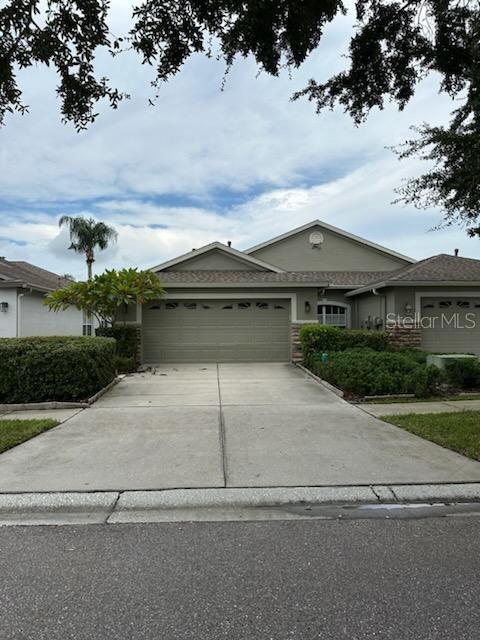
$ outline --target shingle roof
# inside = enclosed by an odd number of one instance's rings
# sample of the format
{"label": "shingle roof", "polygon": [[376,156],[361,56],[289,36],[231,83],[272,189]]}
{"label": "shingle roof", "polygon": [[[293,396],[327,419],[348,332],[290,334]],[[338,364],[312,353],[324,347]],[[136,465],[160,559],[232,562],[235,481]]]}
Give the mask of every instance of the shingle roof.
{"label": "shingle roof", "polygon": [[20,286],[24,285],[43,290],[48,290],[57,289],[68,285],[71,281],[54,273],[41,268],[24,261],[8,261],[5,259],[0,259],[0,283],[16,283]]}
{"label": "shingle roof", "polygon": [[162,282],[166,284],[204,284],[278,283],[311,283],[315,285],[322,286],[328,283],[331,287],[340,286],[351,286],[352,288],[364,285],[373,280],[386,275],[391,272],[333,271],[306,271],[275,273],[264,271],[230,271],[222,270],[170,271],[166,270],[158,274]]}
{"label": "shingle roof", "polygon": [[369,282],[360,289],[364,290],[365,286],[371,287],[380,286],[393,286],[397,283],[409,283],[436,282],[441,283],[456,282],[480,282],[480,260],[445,254],[441,254],[419,261],[413,265],[409,265],[387,273],[383,276]]}
{"label": "shingle roof", "polygon": [[170,271],[166,270],[158,274],[162,282],[166,284],[213,284],[272,283],[308,283],[313,282],[321,285],[326,283],[325,279],[306,273],[287,272],[279,273],[264,271],[207,270],[187,271]]}
{"label": "shingle roof", "polygon": [[413,280],[424,281],[461,281],[480,280],[480,260],[445,254],[441,254],[422,260],[413,265],[398,270],[389,276],[389,280],[396,281],[409,281]]}
{"label": "shingle roof", "polygon": [[331,288],[340,287],[349,287],[361,290],[371,286],[409,282],[480,282],[480,260],[440,254],[420,261],[412,265],[408,265],[395,270],[384,271],[303,271],[276,273],[265,271],[233,271],[211,270],[183,271],[163,271],[159,275],[164,285],[186,284],[203,284],[207,285],[263,283],[301,283],[322,286],[328,284]]}
{"label": "shingle roof", "polygon": [[354,287],[366,285],[373,280],[386,277],[392,272],[390,271],[314,271],[305,271],[303,272],[297,272],[311,277],[315,277],[324,281],[329,282],[331,287],[340,286],[338,287],[350,286]]}

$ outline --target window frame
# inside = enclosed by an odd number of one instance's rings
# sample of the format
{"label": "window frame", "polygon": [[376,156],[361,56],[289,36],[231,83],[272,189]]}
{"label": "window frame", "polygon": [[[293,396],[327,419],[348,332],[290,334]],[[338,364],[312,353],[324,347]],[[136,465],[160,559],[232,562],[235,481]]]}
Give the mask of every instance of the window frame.
{"label": "window frame", "polygon": [[[321,299],[317,301],[317,312],[316,316],[319,323],[325,326],[329,326],[341,328],[350,328],[350,306],[349,304],[337,301]],[[335,316],[343,315],[345,319],[345,324],[337,324],[326,322],[327,316]],[[344,314],[339,314],[327,313],[326,308],[329,307],[335,307],[344,309]]]}

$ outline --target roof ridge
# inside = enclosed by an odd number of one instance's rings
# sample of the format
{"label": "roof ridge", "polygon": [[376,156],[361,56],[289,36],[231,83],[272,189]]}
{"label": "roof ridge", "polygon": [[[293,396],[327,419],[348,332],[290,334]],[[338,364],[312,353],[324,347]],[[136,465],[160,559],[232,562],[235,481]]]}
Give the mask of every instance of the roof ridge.
{"label": "roof ridge", "polygon": [[438,258],[441,254],[435,255],[418,261],[412,265],[408,265],[397,270],[393,274],[389,279],[394,281],[397,280],[399,275],[403,276],[408,274],[416,270],[420,266],[422,266]]}
{"label": "roof ridge", "polygon": [[456,260],[461,260],[475,262],[480,262],[480,259],[476,258],[472,258],[467,256],[453,255],[445,253],[441,253],[433,257],[445,257],[450,258]]}
{"label": "roof ridge", "polygon": [[269,271],[283,274],[284,270],[259,258],[249,255],[245,252],[224,244],[218,241],[214,241],[203,246],[169,260],[148,269],[157,273],[168,269],[168,267],[190,260],[212,250],[217,249],[225,252],[238,261],[256,265],[257,266],[264,267]]}
{"label": "roof ridge", "polygon": [[30,272],[32,269],[36,272],[40,271],[51,276],[63,279],[63,276],[57,273],[44,268],[33,264],[26,261],[8,261],[10,264],[19,265],[24,268],[26,267]]}

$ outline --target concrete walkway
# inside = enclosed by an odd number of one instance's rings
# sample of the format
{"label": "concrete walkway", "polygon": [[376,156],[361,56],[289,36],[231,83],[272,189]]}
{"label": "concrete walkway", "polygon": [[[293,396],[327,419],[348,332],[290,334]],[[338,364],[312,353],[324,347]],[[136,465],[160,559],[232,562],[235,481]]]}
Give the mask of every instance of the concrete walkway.
{"label": "concrete walkway", "polygon": [[111,491],[186,488],[257,487],[283,487],[463,482],[480,482],[480,464],[382,422],[342,400],[292,365],[272,364],[167,365],[156,371],[127,377],[90,408],[77,413],[55,428],[5,453],[0,456],[0,492],[91,491]]}

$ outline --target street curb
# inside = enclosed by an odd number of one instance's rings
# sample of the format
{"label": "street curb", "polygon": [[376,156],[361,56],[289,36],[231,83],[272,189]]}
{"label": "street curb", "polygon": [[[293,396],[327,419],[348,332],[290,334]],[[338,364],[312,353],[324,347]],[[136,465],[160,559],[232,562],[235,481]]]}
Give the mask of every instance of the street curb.
{"label": "street curb", "polygon": [[220,516],[224,520],[286,519],[299,518],[298,514],[292,513],[288,509],[328,506],[341,506],[403,504],[419,503],[424,504],[480,503],[480,483],[462,483],[456,484],[388,485],[319,487],[232,488],[204,489],[180,489],[137,491],[24,493],[0,493],[0,525],[69,524],[81,524],[104,523],[113,524],[137,522],[214,521]]}
{"label": "street curb", "polygon": [[141,491],[126,491],[121,494],[115,511],[125,511],[137,509],[189,507],[227,507],[231,508],[277,506],[304,504],[360,503],[376,501],[377,497],[370,486],[354,486],[350,487],[325,487],[251,488],[191,489],[185,490]]}
{"label": "street curb", "polygon": [[105,522],[115,506],[118,499],[118,492],[76,492],[72,493],[60,492],[53,493],[36,493],[0,494],[0,525],[39,524],[101,523]]}

